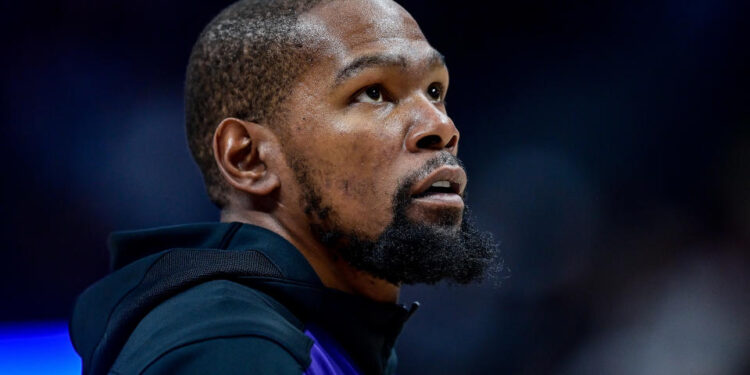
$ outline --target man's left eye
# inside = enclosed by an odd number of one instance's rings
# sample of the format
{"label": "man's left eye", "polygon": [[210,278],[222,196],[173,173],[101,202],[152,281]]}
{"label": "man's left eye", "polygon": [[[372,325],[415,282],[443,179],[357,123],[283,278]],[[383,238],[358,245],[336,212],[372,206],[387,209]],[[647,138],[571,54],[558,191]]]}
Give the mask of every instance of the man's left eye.
{"label": "man's left eye", "polygon": [[375,85],[367,87],[363,90],[355,97],[355,101],[362,102],[377,103],[383,101],[383,96],[382,89],[379,85]]}
{"label": "man's left eye", "polygon": [[438,83],[433,83],[428,87],[427,92],[428,96],[433,100],[438,101],[442,99],[442,86]]}

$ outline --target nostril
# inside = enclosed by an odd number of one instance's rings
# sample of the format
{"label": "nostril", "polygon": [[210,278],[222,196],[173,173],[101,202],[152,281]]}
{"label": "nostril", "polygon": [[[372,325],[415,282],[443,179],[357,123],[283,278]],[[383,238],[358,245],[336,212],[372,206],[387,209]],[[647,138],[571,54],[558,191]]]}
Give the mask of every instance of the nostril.
{"label": "nostril", "polygon": [[424,137],[417,141],[417,147],[421,149],[428,149],[441,148],[442,139],[437,135],[429,135]]}
{"label": "nostril", "polygon": [[452,148],[456,146],[458,141],[458,137],[454,135],[451,138],[448,142],[444,147],[444,148],[448,149]]}

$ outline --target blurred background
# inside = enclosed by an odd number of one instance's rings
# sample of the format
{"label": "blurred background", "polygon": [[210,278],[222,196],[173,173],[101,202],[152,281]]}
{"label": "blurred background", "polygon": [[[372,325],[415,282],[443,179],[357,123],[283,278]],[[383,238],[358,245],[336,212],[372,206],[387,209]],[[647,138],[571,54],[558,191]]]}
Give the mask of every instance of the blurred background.
{"label": "blurred background", "polygon": [[[483,227],[499,237],[510,277],[471,287],[435,286],[406,287],[402,302],[421,301],[422,309],[412,318],[399,342],[400,374],[750,374],[750,27],[747,1],[712,0],[460,2],[413,0],[400,2],[416,18],[431,43],[446,56],[452,79],[447,108],[462,133],[461,154],[469,173],[469,202]],[[190,158],[183,129],[182,84],[189,51],[201,28],[230,1],[85,1],[1,2],[0,153],[3,163],[0,283],[0,373],[76,373],[80,367],[64,331],[76,294],[108,272],[107,234],[114,230],[217,220],[217,212],[205,196],[199,171]]]}

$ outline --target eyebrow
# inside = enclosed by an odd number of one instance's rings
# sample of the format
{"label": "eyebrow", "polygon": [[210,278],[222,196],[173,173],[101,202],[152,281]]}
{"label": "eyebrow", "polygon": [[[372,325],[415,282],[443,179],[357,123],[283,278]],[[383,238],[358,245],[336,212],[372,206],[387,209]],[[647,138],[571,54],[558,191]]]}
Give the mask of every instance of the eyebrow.
{"label": "eyebrow", "polygon": [[[338,86],[348,79],[354,76],[365,69],[375,67],[390,67],[395,66],[403,68],[407,68],[407,60],[405,56],[396,54],[384,54],[373,54],[361,56],[357,58],[339,71],[336,76],[334,87]],[[445,59],[443,55],[437,51],[433,50],[427,60],[427,66],[432,67],[439,65],[445,66]]]}

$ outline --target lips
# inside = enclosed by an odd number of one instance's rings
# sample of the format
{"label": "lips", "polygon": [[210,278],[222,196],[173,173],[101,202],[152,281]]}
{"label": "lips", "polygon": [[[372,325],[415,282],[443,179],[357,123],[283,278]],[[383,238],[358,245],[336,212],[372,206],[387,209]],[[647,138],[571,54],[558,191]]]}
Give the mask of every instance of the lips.
{"label": "lips", "polygon": [[466,185],[467,179],[465,171],[460,166],[444,166],[435,170],[423,179],[417,182],[410,193],[413,198],[418,198],[428,196],[432,194],[455,194],[462,196]]}

